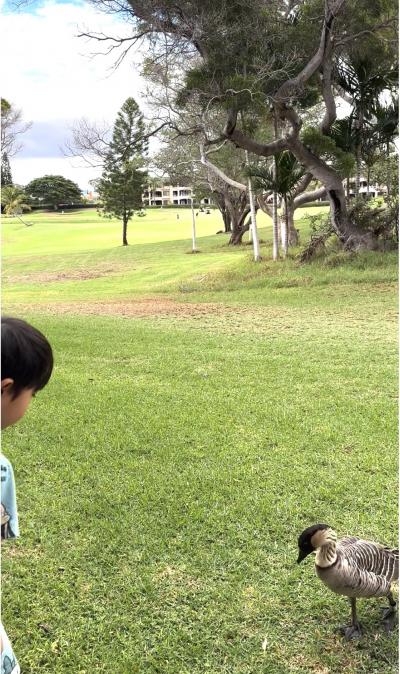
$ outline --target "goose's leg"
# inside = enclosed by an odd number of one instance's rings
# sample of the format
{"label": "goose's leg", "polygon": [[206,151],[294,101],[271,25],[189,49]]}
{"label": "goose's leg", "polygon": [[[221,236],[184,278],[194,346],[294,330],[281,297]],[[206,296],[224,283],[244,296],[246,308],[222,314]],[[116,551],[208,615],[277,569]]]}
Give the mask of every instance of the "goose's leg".
{"label": "goose's leg", "polygon": [[351,613],[352,621],[350,626],[346,626],[340,629],[346,640],[361,638],[362,634],[361,624],[358,622],[357,617],[356,604],[356,600],[353,596],[351,599],[350,597],[351,607]]}
{"label": "goose's leg", "polygon": [[396,607],[397,605],[395,600],[394,600],[392,592],[388,592],[390,593],[387,595],[390,607],[384,609],[383,616],[383,621],[385,629],[388,632],[394,629],[396,625],[397,620]]}

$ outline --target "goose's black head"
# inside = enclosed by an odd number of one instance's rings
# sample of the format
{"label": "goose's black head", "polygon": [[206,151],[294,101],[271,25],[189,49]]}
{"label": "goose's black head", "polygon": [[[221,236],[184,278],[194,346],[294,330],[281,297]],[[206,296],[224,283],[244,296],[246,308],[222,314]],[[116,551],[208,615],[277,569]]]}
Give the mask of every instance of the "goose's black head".
{"label": "goose's black head", "polygon": [[301,534],[298,540],[299,554],[297,561],[299,563],[315,550],[317,549],[316,540],[312,540],[315,534],[320,531],[323,531],[331,528],[326,524],[318,523],[320,524],[315,524],[305,529]]}

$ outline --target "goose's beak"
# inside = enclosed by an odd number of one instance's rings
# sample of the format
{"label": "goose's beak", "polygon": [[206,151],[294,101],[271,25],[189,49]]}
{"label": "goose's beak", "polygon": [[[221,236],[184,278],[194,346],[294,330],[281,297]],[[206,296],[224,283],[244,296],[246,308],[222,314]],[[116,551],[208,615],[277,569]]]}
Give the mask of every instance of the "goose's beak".
{"label": "goose's beak", "polygon": [[303,551],[304,550],[300,550],[299,553],[299,555],[297,561],[298,565],[300,563],[307,557],[308,553]]}

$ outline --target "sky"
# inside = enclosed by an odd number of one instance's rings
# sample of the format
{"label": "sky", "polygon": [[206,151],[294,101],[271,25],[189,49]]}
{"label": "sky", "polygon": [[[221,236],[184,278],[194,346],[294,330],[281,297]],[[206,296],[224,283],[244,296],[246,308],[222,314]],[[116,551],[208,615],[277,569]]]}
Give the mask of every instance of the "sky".
{"label": "sky", "polygon": [[32,126],[21,138],[24,148],[10,162],[14,183],[24,185],[33,179],[48,174],[61,175],[74,181],[85,191],[93,189],[88,182],[99,176],[101,170],[84,166],[81,160],[65,157],[62,150],[74,121],[84,117],[93,122],[107,122],[111,127],[119,110],[126,99],[131,95],[143,106],[141,94],[146,86],[139,76],[141,56],[139,50],[132,51],[117,69],[112,68],[117,56],[92,55],[105,48],[92,40],[77,37],[79,32],[94,31],[122,37],[130,34],[129,26],[113,17],[100,13],[83,1],[54,0],[23,6],[18,10],[0,0],[2,32],[0,45],[1,81],[0,95],[22,111],[24,121],[32,121]]}

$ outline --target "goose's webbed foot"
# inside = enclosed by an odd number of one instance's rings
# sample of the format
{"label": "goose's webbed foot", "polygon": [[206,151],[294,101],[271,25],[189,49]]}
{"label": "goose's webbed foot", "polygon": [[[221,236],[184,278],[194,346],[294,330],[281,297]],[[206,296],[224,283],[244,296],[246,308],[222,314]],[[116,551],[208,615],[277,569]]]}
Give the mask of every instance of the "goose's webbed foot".
{"label": "goose's webbed foot", "polygon": [[358,621],[350,625],[339,627],[339,632],[344,636],[347,641],[354,639],[358,639],[363,636],[362,627]]}
{"label": "goose's webbed foot", "polygon": [[354,597],[350,597],[351,611],[351,624],[343,627],[339,628],[339,632],[344,636],[346,640],[358,639],[362,637],[363,634],[361,625],[357,619],[356,600]]}
{"label": "goose's webbed foot", "polygon": [[383,609],[383,622],[385,631],[388,632],[392,631],[397,625],[397,612],[396,610],[397,606],[396,602],[393,597],[393,594],[390,592],[388,596],[389,607]]}
{"label": "goose's webbed foot", "polygon": [[397,615],[396,608],[391,606],[383,609],[383,623],[385,631],[389,632],[396,628],[397,622]]}

